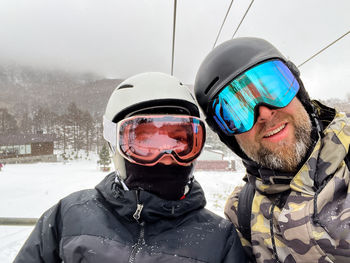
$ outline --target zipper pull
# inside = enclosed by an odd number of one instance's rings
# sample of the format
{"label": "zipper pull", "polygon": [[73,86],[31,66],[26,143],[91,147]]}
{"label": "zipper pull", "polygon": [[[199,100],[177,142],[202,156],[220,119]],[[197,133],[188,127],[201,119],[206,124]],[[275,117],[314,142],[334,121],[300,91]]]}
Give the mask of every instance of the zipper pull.
{"label": "zipper pull", "polygon": [[135,213],[133,214],[133,218],[139,223],[140,223],[139,221],[141,213],[143,208],[143,204],[141,202],[140,204],[139,197],[139,192],[141,191],[137,190],[136,193],[136,197],[137,205]]}
{"label": "zipper pull", "polygon": [[137,208],[134,214],[133,213],[133,218],[139,223],[140,216],[143,208],[143,204],[137,204]]}

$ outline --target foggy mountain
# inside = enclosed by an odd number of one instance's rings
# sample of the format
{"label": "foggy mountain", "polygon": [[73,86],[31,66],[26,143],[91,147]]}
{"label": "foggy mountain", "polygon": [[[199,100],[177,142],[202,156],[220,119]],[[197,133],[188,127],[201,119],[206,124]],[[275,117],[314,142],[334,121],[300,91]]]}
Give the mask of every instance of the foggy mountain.
{"label": "foggy mountain", "polygon": [[71,102],[75,102],[78,107],[83,110],[87,110],[92,114],[97,114],[101,116],[103,112],[108,99],[115,87],[123,80],[119,79],[105,79],[95,74],[89,73],[74,73],[55,70],[42,70],[16,65],[0,65],[0,107],[8,108],[12,112],[16,112],[21,109],[26,108],[30,111],[33,107],[40,106],[45,106],[57,113],[62,113]]}
{"label": "foggy mountain", "polygon": [[[6,108],[13,113],[18,113],[24,110],[31,112],[34,107],[43,106],[48,108],[52,111],[61,114],[66,110],[68,105],[73,102],[83,111],[88,111],[93,115],[102,116],[109,97],[114,89],[123,79],[107,79],[92,73],[78,73],[66,72],[58,70],[43,70],[17,65],[0,65],[0,108]],[[330,99],[323,101],[326,104],[332,106],[349,113],[350,111],[350,97],[346,100],[342,101],[338,99]],[[188,85],[191,91],[193,91],[193,85]]]}

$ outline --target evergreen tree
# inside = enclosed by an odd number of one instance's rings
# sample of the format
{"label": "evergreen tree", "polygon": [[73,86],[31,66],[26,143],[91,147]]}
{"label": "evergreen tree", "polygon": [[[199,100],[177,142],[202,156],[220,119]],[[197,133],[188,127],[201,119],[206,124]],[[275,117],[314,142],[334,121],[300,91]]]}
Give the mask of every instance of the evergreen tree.
{"label": "evergreen tree", "polygon": [[108,167],[111,162],[109,152],[109,150],[105,143],[99,153],[99,157],[98,164],[100,164],[101,165],[103,170],[106,171],[108,171],[109,170]]}

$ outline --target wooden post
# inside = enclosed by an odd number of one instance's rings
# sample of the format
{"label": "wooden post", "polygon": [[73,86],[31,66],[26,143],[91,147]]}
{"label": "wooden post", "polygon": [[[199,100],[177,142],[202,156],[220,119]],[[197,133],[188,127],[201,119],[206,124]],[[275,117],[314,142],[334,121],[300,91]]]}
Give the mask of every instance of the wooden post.
{"label": "wooden post", "polygon": [[0,217],[0,225],[15,226],[31,226],[36,224],[38,220],[37,218],[18,218],[10,217],[12,218],[6,217]]}

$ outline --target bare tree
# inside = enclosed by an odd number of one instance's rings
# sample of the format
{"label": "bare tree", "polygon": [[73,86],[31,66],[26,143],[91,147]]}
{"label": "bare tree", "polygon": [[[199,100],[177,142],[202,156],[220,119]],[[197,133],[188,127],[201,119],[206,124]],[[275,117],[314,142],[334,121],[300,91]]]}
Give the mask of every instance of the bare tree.
{"label": "bare tree", "polygon": [[19,130],[17,124],[15,117],[8,112],[7,108],[0,108],[0,134],[4,134],[3,135],[18,133]]}
{"label": "bare tree", "polygon": [[85,146],[85,150],[88,152],[91,150],[93,141],[92,142],[93,130],[93,123],[94,125],[93,119],[91,115],[88,111],[84,111],[86,112],[83,112],[81,121],[84,132],[84,138],[85,136],[84,142]]}

